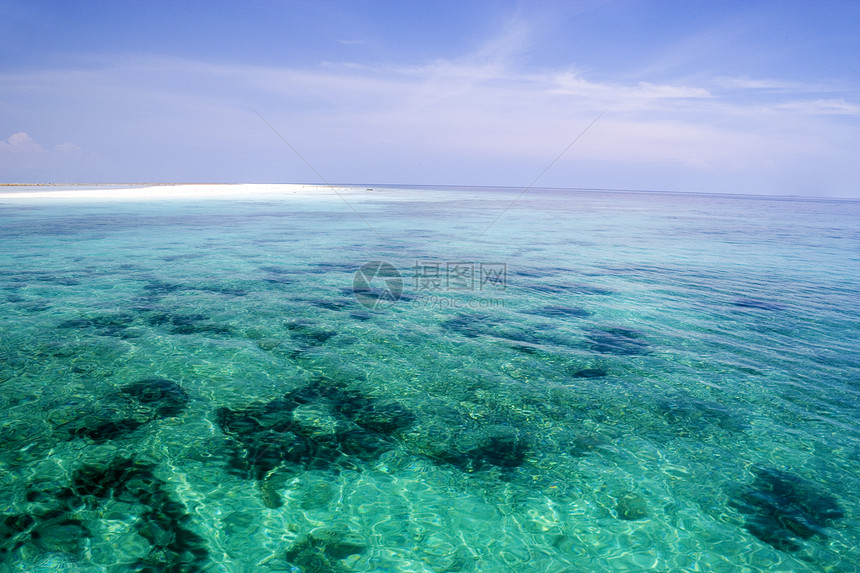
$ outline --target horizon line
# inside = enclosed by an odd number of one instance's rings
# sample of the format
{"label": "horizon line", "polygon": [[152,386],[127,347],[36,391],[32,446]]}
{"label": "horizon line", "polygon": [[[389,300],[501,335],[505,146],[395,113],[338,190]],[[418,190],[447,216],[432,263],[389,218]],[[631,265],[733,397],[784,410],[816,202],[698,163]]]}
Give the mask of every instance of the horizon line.
{"label": "horizon line", "polygon": [[661,194],[766,199],[778,200],[783,199],[821,201],[841,201],[860,202],[860,198],[822,195],[771,194],[757,194],[741,192],[682,191],[651,189],[540,186],[528,187],[505,185],[440,184],[392,183],[366,183],[278,182],[201,182],[186,181],[178,182],[0,182],[0,187],[129,187],[210,185],[214,186],[227,185],[297,185],[326,188],[339,187],[363,187],[369,190],[376,188],[395,188],[430,189],[442,188],[518,190],[585,191],[613,193]]}

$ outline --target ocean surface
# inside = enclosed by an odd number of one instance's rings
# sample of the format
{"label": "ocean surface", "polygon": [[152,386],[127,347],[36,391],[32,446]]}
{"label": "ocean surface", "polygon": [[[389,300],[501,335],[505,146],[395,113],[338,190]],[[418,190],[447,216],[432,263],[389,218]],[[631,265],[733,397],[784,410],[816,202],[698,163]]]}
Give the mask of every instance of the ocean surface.
{"label": "ocean surface", "polygon": [[533,189],[362,187],[258,195],[238,186],[231,195],[164,200],[52,199],[27,195],[44,188],[0,188],[0,319],[0,571],[351,572],[860,572],[860,201]]}

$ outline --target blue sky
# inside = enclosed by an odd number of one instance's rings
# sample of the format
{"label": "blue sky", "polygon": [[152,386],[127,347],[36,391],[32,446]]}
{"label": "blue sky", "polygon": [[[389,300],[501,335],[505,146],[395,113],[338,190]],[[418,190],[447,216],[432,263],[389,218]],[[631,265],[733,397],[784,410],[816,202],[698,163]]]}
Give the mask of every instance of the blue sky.
{"label": "blue sky", "polygon": [[528,186],[602,112],[600,118],[535,184],[545,186],[852,197],[860,197],[860,1],[775,2],[617,1],[526,2],[480,1],[143,2],[0,0],[0,182],[320,182],[319,178],[257,115],[264,117],[329,183]]}

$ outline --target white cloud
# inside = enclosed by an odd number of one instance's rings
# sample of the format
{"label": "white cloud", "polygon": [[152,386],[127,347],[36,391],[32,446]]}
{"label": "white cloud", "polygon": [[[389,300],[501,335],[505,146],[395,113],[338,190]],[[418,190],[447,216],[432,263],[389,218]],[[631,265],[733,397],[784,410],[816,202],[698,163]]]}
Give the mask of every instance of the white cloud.
{"label": "white cloud", "polygon": [[54,149],[58,153],[69,156],[79,156],[83,155],[83,149],[79,146],[68,142],[56,145]]}
{"label": "white cloud", "polygon": [[28,173],[57,173],[68,172],[70,168],[82,162],[90,163],[98,157],[94,154],[87,154],[80,146],[67,142],[56,145],[52,150],[47,150],[29,135],[24,132],[16,132],[4,141],[0,141],[0,178],[27,176]]}
{"label": "white cloud", "polygon": [[778,110],[800,115],[811,116],[837,115],[856,116],[860,116],[860,105],[855,104],[848,102],[843,98],[836,99],[821,99],[801,101],[791,101],[777,104],[773,107]]}
{"label": "white cloud", "polygon": [[5,171],[19,169],[37,169],[50,159],[51,154],[47,151],[25,132],[18,132],[13,134],[4,141],[0,141],[0,176]]}
{"label": "white cloud", "polygon": [[32,138],[26,132],[18,132],[13,134],[5,141],[0,141],[0,154],[17,155],[38,154],[45,153],[45,150]]}
{"label": "white cloud", "polygon": [[759,90],[796,90],[802,86],[800,84],[773,79],[761,78],[751,78],[746,75],[741,77],[718,77],[713,80],[714,85],[724,89]]}

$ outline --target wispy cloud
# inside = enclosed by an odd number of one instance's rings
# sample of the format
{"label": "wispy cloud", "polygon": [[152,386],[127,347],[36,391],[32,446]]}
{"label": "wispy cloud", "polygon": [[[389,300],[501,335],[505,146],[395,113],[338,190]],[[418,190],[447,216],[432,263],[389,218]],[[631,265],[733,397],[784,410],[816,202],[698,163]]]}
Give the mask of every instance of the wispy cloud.
{"label": "wispy cloud", "polygon": [[0,175],[7,173],[22,176],[29,172],[45,172],[58,173],[64,169],[80,167],[80,162],[87,162],[97,159],[96,154],[88,154],[79,146],[69,142],[58,144],[50,149],[46,149],[25,132],[18,132],[11,135],[4,141],[0,140]]}
{"label": "wispy cloud", "polygon": [[39,155],[45,153],[45,149],[25,132],[18,132],[13,134],[5,141],[0,141],[0,154],[11,156],[16,156]]}
{"label": "wispy cloud", "polygon": [[794,114],[809,116],[820,116],[835,115],[860,117],[860,105],[846,101],[843,97],[836,99],[823,99],[796,101],[792,101],[775,104],[774,109]]}

